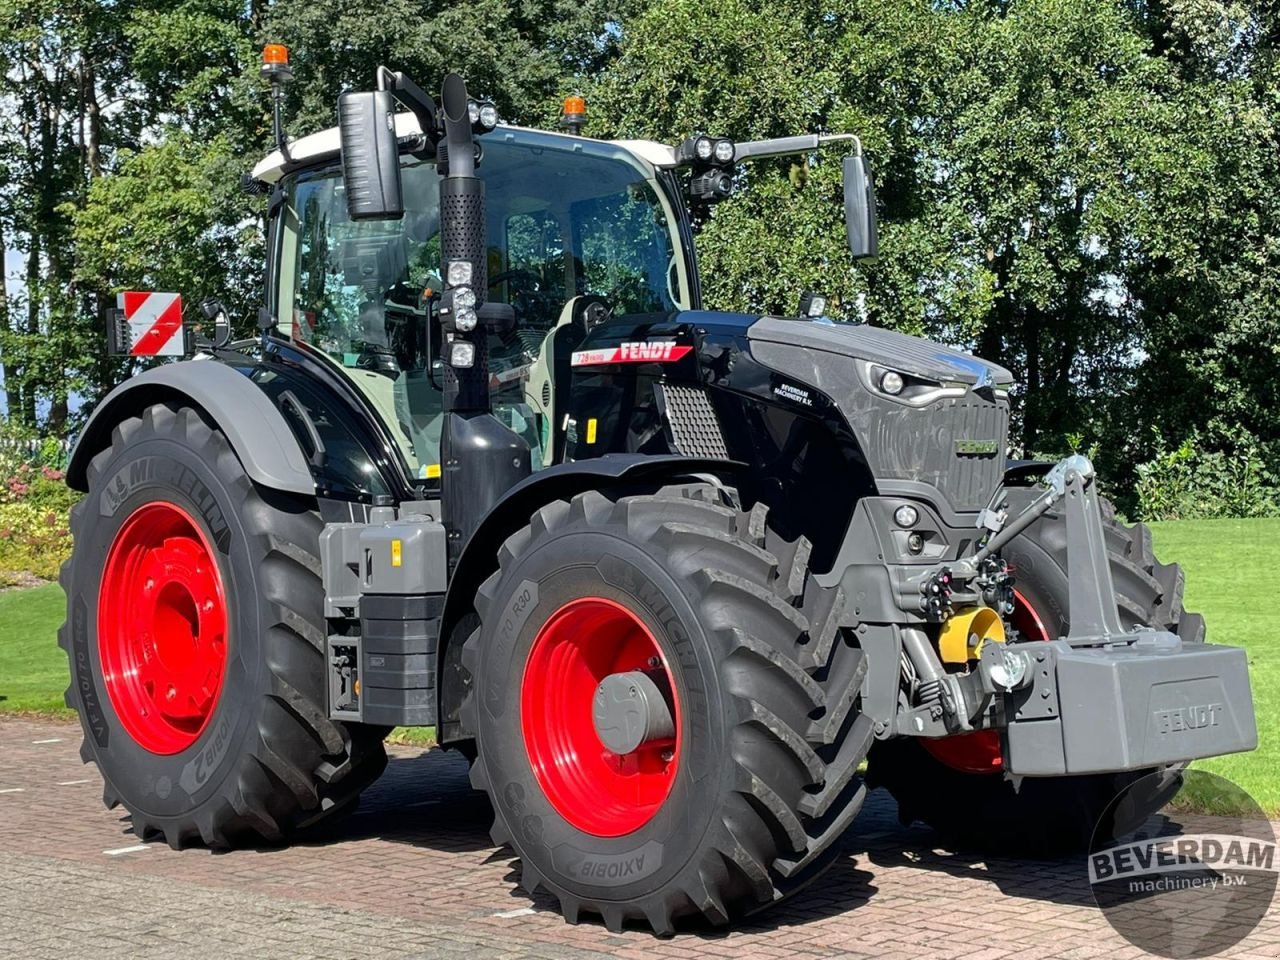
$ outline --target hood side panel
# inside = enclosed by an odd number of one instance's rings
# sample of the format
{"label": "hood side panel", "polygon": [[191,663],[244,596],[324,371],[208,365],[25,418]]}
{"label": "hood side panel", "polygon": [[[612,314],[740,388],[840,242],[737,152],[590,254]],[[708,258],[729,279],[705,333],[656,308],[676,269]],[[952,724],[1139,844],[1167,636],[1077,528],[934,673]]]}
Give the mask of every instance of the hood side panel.
{"label": "hood side panel", "polygon": [[917,377],[955,383],[1005,385],[1013,383],[1013,377],[1005,368],[947,346],[887,329],[861,325],[829,323],[762,317],[750,326],[747,336],[753,341],[797,345],[812,350],[865,359]]}

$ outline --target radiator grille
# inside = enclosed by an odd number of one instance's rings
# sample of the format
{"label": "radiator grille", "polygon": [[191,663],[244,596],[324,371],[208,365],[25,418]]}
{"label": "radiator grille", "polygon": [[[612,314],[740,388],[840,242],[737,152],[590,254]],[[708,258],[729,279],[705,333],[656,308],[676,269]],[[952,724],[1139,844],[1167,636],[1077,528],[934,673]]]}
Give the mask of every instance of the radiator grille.
{"label": "radiator grille", "polygon": [[[947,430],[941,431],[945,437],[948,433],[949,465],[939,484],[958,509],[977,509],[983,507],[1002,479],[1009,416],[1007,404],[986,401],[971,395],[943,406]],[[996,441],[996,450],[989,454],[959,454],[956,445],[969,440]]]}
{"label": "radiator grille", "polygon": [[673,446],[676,451],[687,456],[728,459],[728,453],[716,414],[703,390],[683,385],[658,383],[656,387],[664,410]]}

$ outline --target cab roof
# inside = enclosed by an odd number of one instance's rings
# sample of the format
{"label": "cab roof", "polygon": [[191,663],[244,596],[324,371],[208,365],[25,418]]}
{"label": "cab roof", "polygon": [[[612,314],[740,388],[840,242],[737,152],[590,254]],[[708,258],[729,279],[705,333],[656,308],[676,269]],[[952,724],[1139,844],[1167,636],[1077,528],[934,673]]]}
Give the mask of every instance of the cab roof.
{"label": "cab roof", "polygon": [[[597,141],[561,133],[515,126],[499,125],[496,131],[483,136],[492,136],[504,130],[524,132],[571,141],[606,142],[627,151],[640,160],[656,168],[672,168],[677,166],[674,150],[671,146],[648,140],[623,140]],[[290,166],[302,166],[337,158],[340,146],[339,132],[336,126],[300,138],[289,143]],[[251,175],[254,179],[273,184],[284,175],[286,164],[280,151],[276,149],[254,166]],[[417,117],[411,113],[397,113],[395,120],[397,138],[420,136],[422,131]]]}

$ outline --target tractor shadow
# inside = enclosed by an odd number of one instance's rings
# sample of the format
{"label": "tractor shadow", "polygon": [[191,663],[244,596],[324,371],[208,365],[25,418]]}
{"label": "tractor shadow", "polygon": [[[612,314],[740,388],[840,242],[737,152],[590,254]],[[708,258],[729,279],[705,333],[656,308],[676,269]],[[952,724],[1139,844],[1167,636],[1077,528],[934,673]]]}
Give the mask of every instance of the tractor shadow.
{"label": "tractor shadow", "polygon": [[[909,895],[920,887],[910,882],[912,872],[923,871],[992,884],[1003,895],[1033,901],[1093,906],[1082,859],[1030,860],[999,859],[949,850],[934,832],[921,826],[903,827],[897,820],[896,804],[885,790],[871,791],[856,825],[839,843],[830,866],[793,897],[734,926],[737,932],[764,932],[846,913],[875,901],[893,897],[898,881]],[[514,907],[528,905],[539,911],[559,912],[556,899],[541,890],[531,897],[519,888],[520,869],[509,849],[496,849],[488,837],[493,815],[486,796],[470,788],[467,761],[457,752],[438,749],[393,748],[384,775],[364,793],[357,811],[308,832],[302,843],[328,845],[356,839],[378,839],[434,850],[487,854],[483,863],[511,863],[507,878]],[[681,922],[678,933],[718,940],[727,934],[702,922]]]}
{"label": "tractor shadow", "polygon": [[472,789],[469,780],[469,763],[457,752],[444,749],[391,747],[386,768],[377,781],[364,791],[355,810],[303,832],[292,844],[325,845],[360,839],[376,839],[434,850],[454,852],[474,852],[494,849],[488,833],[493,821],[492,809],[485,795]]}
{"label": "tractor shadow", "polygon": [[878,789],[870,794],[863,812],[847,839],[847,850],[851,855],[873,867],[887,895],[892,895],[895,877],[909,877],[908,871],[942,874],[954,878],[991,884],[1004,896],[1033,901],[1092,908],[1096,906],[1087,878],[1086,857],[1020,858],[997,857],[970,850],[959,849],[932,829],[919,823],[906,827],[898,822],[896,803],[886,790]]}

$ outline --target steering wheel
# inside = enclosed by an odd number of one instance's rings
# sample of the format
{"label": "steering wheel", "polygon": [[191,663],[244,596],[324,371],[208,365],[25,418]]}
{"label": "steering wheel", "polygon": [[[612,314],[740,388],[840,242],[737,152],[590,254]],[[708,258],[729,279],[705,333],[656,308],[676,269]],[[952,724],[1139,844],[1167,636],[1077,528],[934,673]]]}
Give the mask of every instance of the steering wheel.
{"label": "steering wheel", "polygon": [[508,301],[519,312],[518,323],[522,326],[532,320],[539,328],[550,329],[554,324],[563,305],[563,296],[559,290],[546,289],[546,280],[531,270],[517,268],[500,272],[489,279],[490,289],[506,281],[510,286]]}
{"label": "steering wheel", "polygon": [[527,280],[533,292],[539,292],[543,282],[541,276],[530,270],[518,268],[513,268],[501,272],[489,278],[488,283],[490,288],[505,282],[509,282],[519,279]]}

